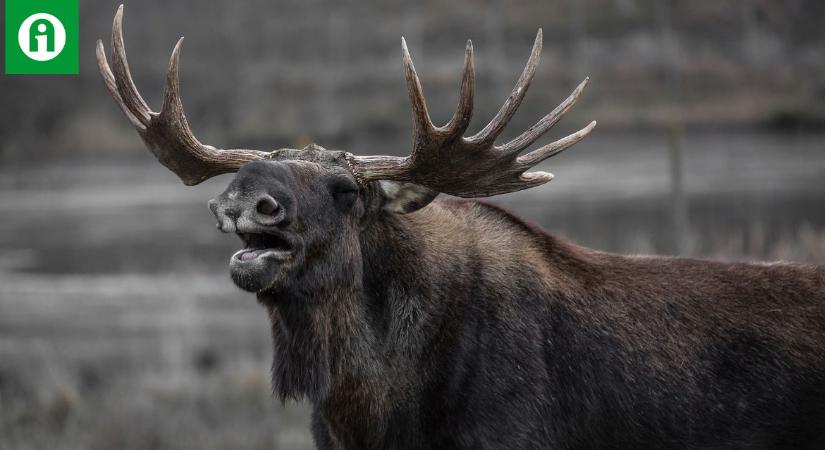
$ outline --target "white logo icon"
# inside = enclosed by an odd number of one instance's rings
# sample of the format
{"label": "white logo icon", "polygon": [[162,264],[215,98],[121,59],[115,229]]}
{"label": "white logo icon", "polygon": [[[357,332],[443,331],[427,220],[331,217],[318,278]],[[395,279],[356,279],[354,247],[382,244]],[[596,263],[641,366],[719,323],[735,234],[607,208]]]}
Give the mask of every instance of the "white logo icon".
{"label": "white logo icon", "polygon": [[55,16],[45,13],[36,13],[25,19],[21,25],[18,32],[18,42],[21,49],[26,56],[36,61],[48,61],[53,59],[58,56],[65,46],[66,40],[66,32],[64,26]]}

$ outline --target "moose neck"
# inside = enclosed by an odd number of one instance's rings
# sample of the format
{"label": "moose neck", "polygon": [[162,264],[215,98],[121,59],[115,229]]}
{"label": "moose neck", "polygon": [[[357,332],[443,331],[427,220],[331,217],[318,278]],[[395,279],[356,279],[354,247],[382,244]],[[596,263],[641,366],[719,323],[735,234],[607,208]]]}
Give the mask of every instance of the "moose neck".
{"label": "moose neck", "polygon": [[[361,231],[360,247],[335,251],[334,268],[327,264],[317,264],[307,269],[288,290],[258,294],[259,301],[267,307],[270,317],[274,344],[273,381],[281,399],[306,397],[315,404],[346,403],[347,409],[355,408],[379,411],[389,389],[383,381],[390,370],[385,350],[397,350],[386,342],[389,337],[395,342],[410,342],[400,338],[400,334],[414,332],[418,307],[413,297],[398,296],[420,276],[408,278],[421,258],[415,245],[420,231],[406,219],[389,216],[374,222]],[[412,302],[405,305],[394,304],[403,301]]]}
{"label": "moose neck", "polygon": [[[575,270],[578,252],[496,207],[463,201],[451,203],[434,203],[425,210],[409,215],[384,214],[362,229],[357,243],[351,244],[351,253],[335,253],[326,265],[315,263],[291,289],[273,298],[260,298],[270,311],[275,349],[273,372],[275,388],[282,398],[308,398],[330,426],[357,440],[383,429],[393,402],[427,388],[437,370],[422,368],[422,355],[439,349],[445,338],[443,331],[451,314],[471,307],[478,300],[461,294],[484,287],[485,280],[514,279],[530,270],[541,271],[524,277],[522,283],[540,283],[549,278],[547,262],[561,270],[553,276],[562,278],[565,266]],[[503,236],[492,224],[502,225],[509,222],[512,231]],[[535,261],[526,269],[516,261]]]}
{"label": "moose neck", "polygon": [[[345,385],[351,391],[356,380],[367,380],[374,385],[382,384],[382,378],[396,371],[416,370],[405,366],[410,359],[399,356],[420,354],[434,323],[438,323],[445,310],[461,290],[472,288],[474,277],[460,277],[464,264],[473,263],[473,270],[493,271],[508,258],[552,258],[553,265],[570,266],[580,252],[572,251],[562,243],[492,206],[473,206],[475,201],[451,206],[466,209],[464,216],[453,215],[450,209],[434,204],[426,211],[408,215],[385,214],[361,230],[358,242],[317,250],[317,254],[308,256],[321,261],[310,266],[287,290],[258,295],[261,302],[269,308],[275,348],[273,371],[275,387],[281,397],[299,399],[305,396],[316,402],[325,400],[335,388]],[[485,233],[487,221],[511,220],[519,232],[509,234],[508,240],[527,239],[538,250],[509,255],[497,236],[467,238],[470,233]],[[478,241],[503,247],[486,253],[480,251]],[[497,255],[483,269],[479,266],[490,253]],[[445,293],[447,288],[457,290],[454,295]],[[527,246],[510,245],[513,249]],[[444,230],[452,230],[447,237]]]}
{"label": "moose neck", "polygon": [[298,400],[304,396],[316,403],[327,401],[334,391],[345,385],[350,392],[363,380],[376,378],[380,373],[376,351],[376,335],[365,298],[365,291],[360,253],[357,245],[331,245],[311,251],[319,262],[311,265],[286,289],[258,294],[259,301],[267,307],[270,316],[274,345],[273,380],[276,391],[282,399],[290,398]]}

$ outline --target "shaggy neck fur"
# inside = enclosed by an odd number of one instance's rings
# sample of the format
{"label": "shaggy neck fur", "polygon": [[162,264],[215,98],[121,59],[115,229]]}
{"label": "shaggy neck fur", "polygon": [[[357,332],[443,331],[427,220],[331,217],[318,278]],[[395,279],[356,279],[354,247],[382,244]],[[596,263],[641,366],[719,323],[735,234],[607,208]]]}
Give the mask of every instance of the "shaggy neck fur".
{"label": "shaggy neck fur", "polygon": [[[269,308],[275,349],[272,380],[281,399],[309,397],[332,428],[349,434],[345,441],[358,442],[358,436],[382,436],[389,406],[426,387],[428,374],[422,372],[421,357],[430,349],[438,347],[443,325],[449,321],[450,299],[460,296],[444,290],[443,286],[456,284],[457,271],[467,271],[468,266],[482,270],[482,254],[491,254],[488,245],[500,245],[501,250],[492,252],[502,258],[502,264],[521,259],[524,255],[507,255],[504,248],[544,247],[536,255],[549,250],[543,240],[550,238],[503,211],[475,202],[457,202],[448,208],[436,203],[419,212],[408,215],[384,214],[360,231],[360,242],[354,247],[329,247],[308,255],[307,260],[324,257],[324,262],[312,263],[288,289],[275,293],[261,294],[258,299]],[[543,243],[539,245],[513,245],[494,232],[496,221],[519,223],[520,231],[510,233],[506,239]],[[480,239],[456,239],[468,233],[486,236]],[[391,385],[386,380],[407,380],[405,386]],[[456,207],[467,210],[467,214],[455,214]],[[460,289],[473,289],[471,282]],[[478,273],[472,273],[466,279],[477,278]]]}

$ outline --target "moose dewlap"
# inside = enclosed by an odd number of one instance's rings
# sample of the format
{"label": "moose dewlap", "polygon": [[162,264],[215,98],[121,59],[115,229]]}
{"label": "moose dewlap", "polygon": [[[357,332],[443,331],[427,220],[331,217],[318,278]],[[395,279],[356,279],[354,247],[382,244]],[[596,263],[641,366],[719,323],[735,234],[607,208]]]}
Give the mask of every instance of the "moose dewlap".
{"label": "moose dewlap", "polygon": [[439,192],[461,197],[482,197],[530,188],[551,181],[552,174],[527,170],[585,138],[596,122],[562,139],[522,154],[573,106],[586,84],[585,79],[561,105],[513,140],[497,146],[495,141],[520,105],[538,65],[542,42],[539,30],[529,60],[512,93],[493,119],[478,133],[464,137],[473,111],[474,77],[472,44],[467,45],[457,111],[445,126],[434,126],[406,45],[402,45],[404,67],[413,113],[413,145],[409,157],[365,156],[315,147],[269,151],[220,149],[198,142],[186,122],[178,89],[180,41],[171,55],[162,109],[151,112],[132,81],[122,41],[122,6],[114,17],[111,69],[100,41],[96,50],[101,73],[112,96],[158,160],[190,185],[222,173],[238,172],[226,190],[208,203],[222,232],[238,234],[243,247],[229,259],[232,278],[239,287],[255,293],[270,317],[274,346],[273,383],[281,398],[307,399],[313,406],[313,435],[319,449],[529,448],[825,449],[825,268],[795,264],[733,264],[677,258],[620,256],[583,248],[551,236],[539,228],[490,203],[454,198],[434,201]]}

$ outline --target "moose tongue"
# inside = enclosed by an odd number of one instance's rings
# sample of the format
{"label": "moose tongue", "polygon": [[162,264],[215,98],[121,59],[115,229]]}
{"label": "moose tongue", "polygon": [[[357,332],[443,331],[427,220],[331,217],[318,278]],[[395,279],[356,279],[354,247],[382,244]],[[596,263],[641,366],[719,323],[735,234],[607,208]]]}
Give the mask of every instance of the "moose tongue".
{"label": "moose tongue", "polygon": [[240,259],[243,261],[248,261],[254,259],[258,256],[258,250],[253,250],[251,251],[245,252],[240,255]]}

